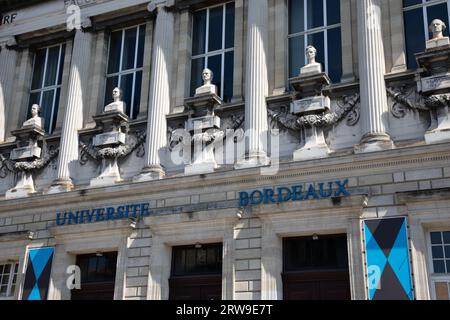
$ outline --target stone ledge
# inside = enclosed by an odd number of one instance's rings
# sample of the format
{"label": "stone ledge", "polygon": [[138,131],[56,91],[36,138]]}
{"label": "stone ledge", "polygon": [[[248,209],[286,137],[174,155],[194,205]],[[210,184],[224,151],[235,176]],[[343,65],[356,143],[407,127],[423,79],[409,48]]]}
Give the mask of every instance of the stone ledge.
{"label": "stone ledge", "polygon": [[404,192],[400,192],[395,194],[396,203],[402,205],[406,205],[411,202],[442,201],[450,201],[450,188],[443,188],[441,189],[434,189],[415,191]]}

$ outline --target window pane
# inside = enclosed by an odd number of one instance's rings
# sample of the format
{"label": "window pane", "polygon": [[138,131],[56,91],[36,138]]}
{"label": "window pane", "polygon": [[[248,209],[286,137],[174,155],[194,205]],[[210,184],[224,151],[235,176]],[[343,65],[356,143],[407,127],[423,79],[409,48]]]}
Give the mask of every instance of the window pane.
{"label": "window pane", "polygon": [[136,46],[137,28],[131,28],[133,29],[129,29],[125,30],[124,48],[123,53],[122,71],[125,70],[134,69],[135,67]]}
{"label": "window pane", "polygon": [[432,232],[431,235],[431,243],[434,244],[442,244],[442,233],[440,232]]}
{"label": "window pane", "polygon": [[114,89],[114,88],[118,86],[118,76],[114,76],[116,77],[111,77],[107,78],[106,83],[105,99],[105,103],[103,104],[107,105],[113,102],[112,92]]}
{"label": "window pane", "polygon": [[226,102],[230,102],[233,96],[233,87],[234,65],[234,52],[228,52],[225,54],[224,83],[224,93],[222,99]]}
{"label": "window pane", "polygon": [[450,273],[450,260],[446,260],[446,273]]}
{"label": "window pane", "polygon": [[404,22],[406,33],[405,31],[407,54],[407,64],[409,69],[413,69],[417,68],[417,64],[415,56],[416,53],[423,52],[425,49],[425,41],[423,13],[422,8],[416,9],[404,12]]}
{"label": "window pane", "polygon": [[340,82],[342,75],[342,53],[341,32],[341,28],[336,28],[328,30],[328,73],[331,80],[335,83]]}
{"label": "window pane", "polygon": [[123,91],[123,96],[124,94],[123,100],[126,104],[126,115],[130,115],[131,106],[132,104],[133,86],[133,82],[134,74],[127,74],[129,75],[125,75],[121,76],[120,85],[120,86]]}
{"label": "window pane", "polygon": [[445,266],[444,260],[435,260],[433,261],[434,269],[434,273],[446,273]]}
{"label": "window pane", "polygon": [[234,47],[234,43],[235,23],[235,5],[234,3],[230,3],[226,5],[226,23],[225,48],[230,48]]}
{"label": "window pane", "polygon": [[45,77],[45,85],[46,87],[51,86],[53,86],[57,84],[57,75],[60,52],[60,48],[59,46],[57,47],[53,47],[49,49],[47,64],[47,69]]}
{"label": "window pane", "polygon": [[111,34],[110,41],[109,61],[108,66],[108,74],[116,73],[120,71],[120,58],[121,54],[122,38],[122,31],[117,31],[119,32],[114,32]]}
{"label": "window pane", "polygon": [[218,56],[213,56],[208,58],[208,68],[213,71],[214,77],[213,81],[212,83],[216,85],[218,90],[218,94],[220,97],[222,93],[221,90],[222,68],[222,55],[216,55]]}
{"label": "window pane", "polygon": [[290,78],[298,76],[301,68],[305,65],[305,55],[304,36],[300,36],[293,38],[289,39],[289,76]]}
{"label": "window pane", "polygon": [[196,59],[192,60],[191,73],[191,95],[192,97],[195,93],[196,88],[200,87],[203,83],[202,78],[202,72],[204,68],[204,61],[206,61],[202,58],[198,58],[200,59]]}
{"label": "window pane", "polygon": [[140,108],[141,97],[142,77],[142,71],[140,71],[136,73],[135,87],[135,91],[133,105],[133,111],[131,115],[130,113],[130,118],[132,119],[136,119],[139,114]]}
{"label": "window pane", "polygon": [[450,246],[445,246],[445,256],[447,259],[450,258]]}
{"label": "window pane", "polygon": [[328,25],[332,25],[340,23],[340,0],[327,0],[327,23]]}
{"label": "window pane", "polygon": [[49,130],[49,133],[52,133],[56,126],[58,113],[59,109],[59,105],[61,88],[58,88],[56,91],[55,102],[55,106],[54,108],[52,121],[51,132]]}
{"label": "window pane", "polygon": [[137,68],[141,68],[143,67],[144,53],[145,37],[146,33],[146,29],[145,25],[141,25],[139,29],[139,42],[137,60]]}
{"label": "window pane", "polygon": [[289,3],[289,34],[292,34],[304,31],[304,0],[290,0]]}
{"label": "window pane", "polygon": [[403,7],[407,7],[422,3],[422,0],[403,0]]}
{"label": "window pane", "polygon": [[35,55],[35,59],[33,75],[32,85],[31,90],[42,88],[43,76],[44,78],[45,64],[46,54],[47,50],[45,49],[41,49],[43,50],[38,50]]}
{"label": "window pane", "polygon": [[[428,21],[427,26],[431,25],[431,22],[435,19],[439,19],[445,22],[446,25],[449,26],[448,18],[448,14],[447,3],[427,7],[427,13]],[[449,30],[447,27],[444,32],[444,36],[449,36]]]}
{"label": "window pane", "polygon": [[450,244],[450,232],[443,232],[443,237],[445,245],[446,244]]}
{"label": "window pane", "polygon": [[324,14],[323,1],[313,0],[308,0],[307,5],[307,23],[308,29],[310,29],[323,26],[324,24]]}
{"label": "window pane", "polygon": [[324,32],[319,32],[321,33],[316,33],[308,35],[308,45],[312,45],[316,48],[317,52],[317,54],[316,61],[322,64],[322,67],[324,71],[325,69],[325,55],[324,36]]}
{"label": "window pane", "polygon": [[7,290],[7,286],[0,286],[0,296],[6,296]]}
{"label": "window pane", "polygon": [[443,259],[444,257],[444,251],[442,246],[433,246],[432,249],[432,255],[433,259]]}
{"label": "window pane", "polygon": [[52,128],[51,128],[53,113],[53,103],[55,95],[55,90],[49,90],[51,91],[47,91],[43,92],[42,102],[41,109],[41,117],[43,118],[45,130],[50,133]]}
{"label": "window pane", "polygon": [[61,50],[61,56],[59,70],[58,83],[56,84],[61,85],[62,83],[62,79],[64,68],[65,52],[66,46],[67,45],[63,44]]}
{"label": "window pane", "polygon": [[202,10],[202,11],[197,12],[194,14],[193,31],[193,48],[192,53],[194,56],[196,55],[205,53],[206,30],[206,10]]}
{"label": "window pane", "polygon": [[209,52],[219,50],[223,48],[222,44],[223,26],[223,8],[222,6],[215,8],[210,10],[209,23],[209,41],[208,50]]}

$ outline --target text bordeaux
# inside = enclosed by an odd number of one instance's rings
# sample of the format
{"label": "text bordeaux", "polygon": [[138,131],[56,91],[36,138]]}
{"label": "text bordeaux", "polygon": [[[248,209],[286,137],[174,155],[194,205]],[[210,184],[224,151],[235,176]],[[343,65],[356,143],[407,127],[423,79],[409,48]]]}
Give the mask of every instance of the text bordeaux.
{"label": "text bordeaux", "polygon": [[320,183],[317,185],[311,184],[305,189],[302,185],[290,187],[269,188],[261,190],[256,190],[252,192],[240,192],[239,198],[240,206],[243,207],[250,205],[257,205],[275,203],[281,203],[291,201],[297,201],[316,200],[330,198],[349,197],[351,193],[347,190],[348,184],[348,178],[347,180],[324,183]]}

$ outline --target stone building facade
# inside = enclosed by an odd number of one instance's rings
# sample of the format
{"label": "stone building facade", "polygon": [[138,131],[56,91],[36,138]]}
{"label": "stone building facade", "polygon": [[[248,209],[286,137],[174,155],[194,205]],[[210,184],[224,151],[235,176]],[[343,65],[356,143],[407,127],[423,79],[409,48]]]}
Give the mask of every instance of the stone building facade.
{"label": "stone building facade", "polygon": [[[450,45],[447,28],[450,4],[447,0],[422,1],[378,0],[152,0],[6,1],[1,12],[0,36],[0,299],[67,299],[101,297],[120,300],[150,300],[186,298],[259,299],[450,299],[450,79]],[[75,264],[81,268],[81,290],[72,290],[67,281]]]}

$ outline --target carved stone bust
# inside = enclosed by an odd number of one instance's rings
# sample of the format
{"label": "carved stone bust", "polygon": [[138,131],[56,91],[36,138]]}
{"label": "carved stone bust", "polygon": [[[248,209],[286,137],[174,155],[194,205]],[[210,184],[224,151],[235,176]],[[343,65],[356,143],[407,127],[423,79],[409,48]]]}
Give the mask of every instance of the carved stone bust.
{"label": "carved stone bust", "polygon": [[115,101],[109,104],[104,108],[104,112],[120,112],[124,113],[126,109],[126,103],[122,100],[123,98],[123,92],[120,88],[116,87],[113,91],[112,96],[114,100]]}
{"label": "carved stone bust", "polygon": [[202,74],[202,78],[204,83],[202,87],[197,88],[195,95],[198,96],[198,95],[207,94],[217,94],[217,86],[212,84],[212,83],[214,76],[213,72],[209,69],[207,68],[203,70]]}
{"label": "carved stone bust", "polygon": [[427,41],[426,45],[427,49],[431,49],[439,47],[444,46],[450,45],[450,41],[449,37],[444,37],[444,35],[443,34],[447,27],[445,23],[441,20],[440,19],[436,19],[431,22],[429,29],[432,34],[433,35],[431,40]]}
{"label": "carved stone bust", "polygon": [[304,75],[317,73],[321,73],[322,71],[322,66],[321,64],[316,62],[317,51],[316,48],[310,45],[306,47],[305,54],[308,62],[302,69],[301,67],[300,75]]}
{"label": "carved stone bust", "polygon": [[31,108],[31,113],[32,117],[23,123],[23,127],[28,126],[35,126],[39,128],[42,128],[43,124],[42,118],[40,116],[39,118],[40,106],[36,104],[33,104]]}

